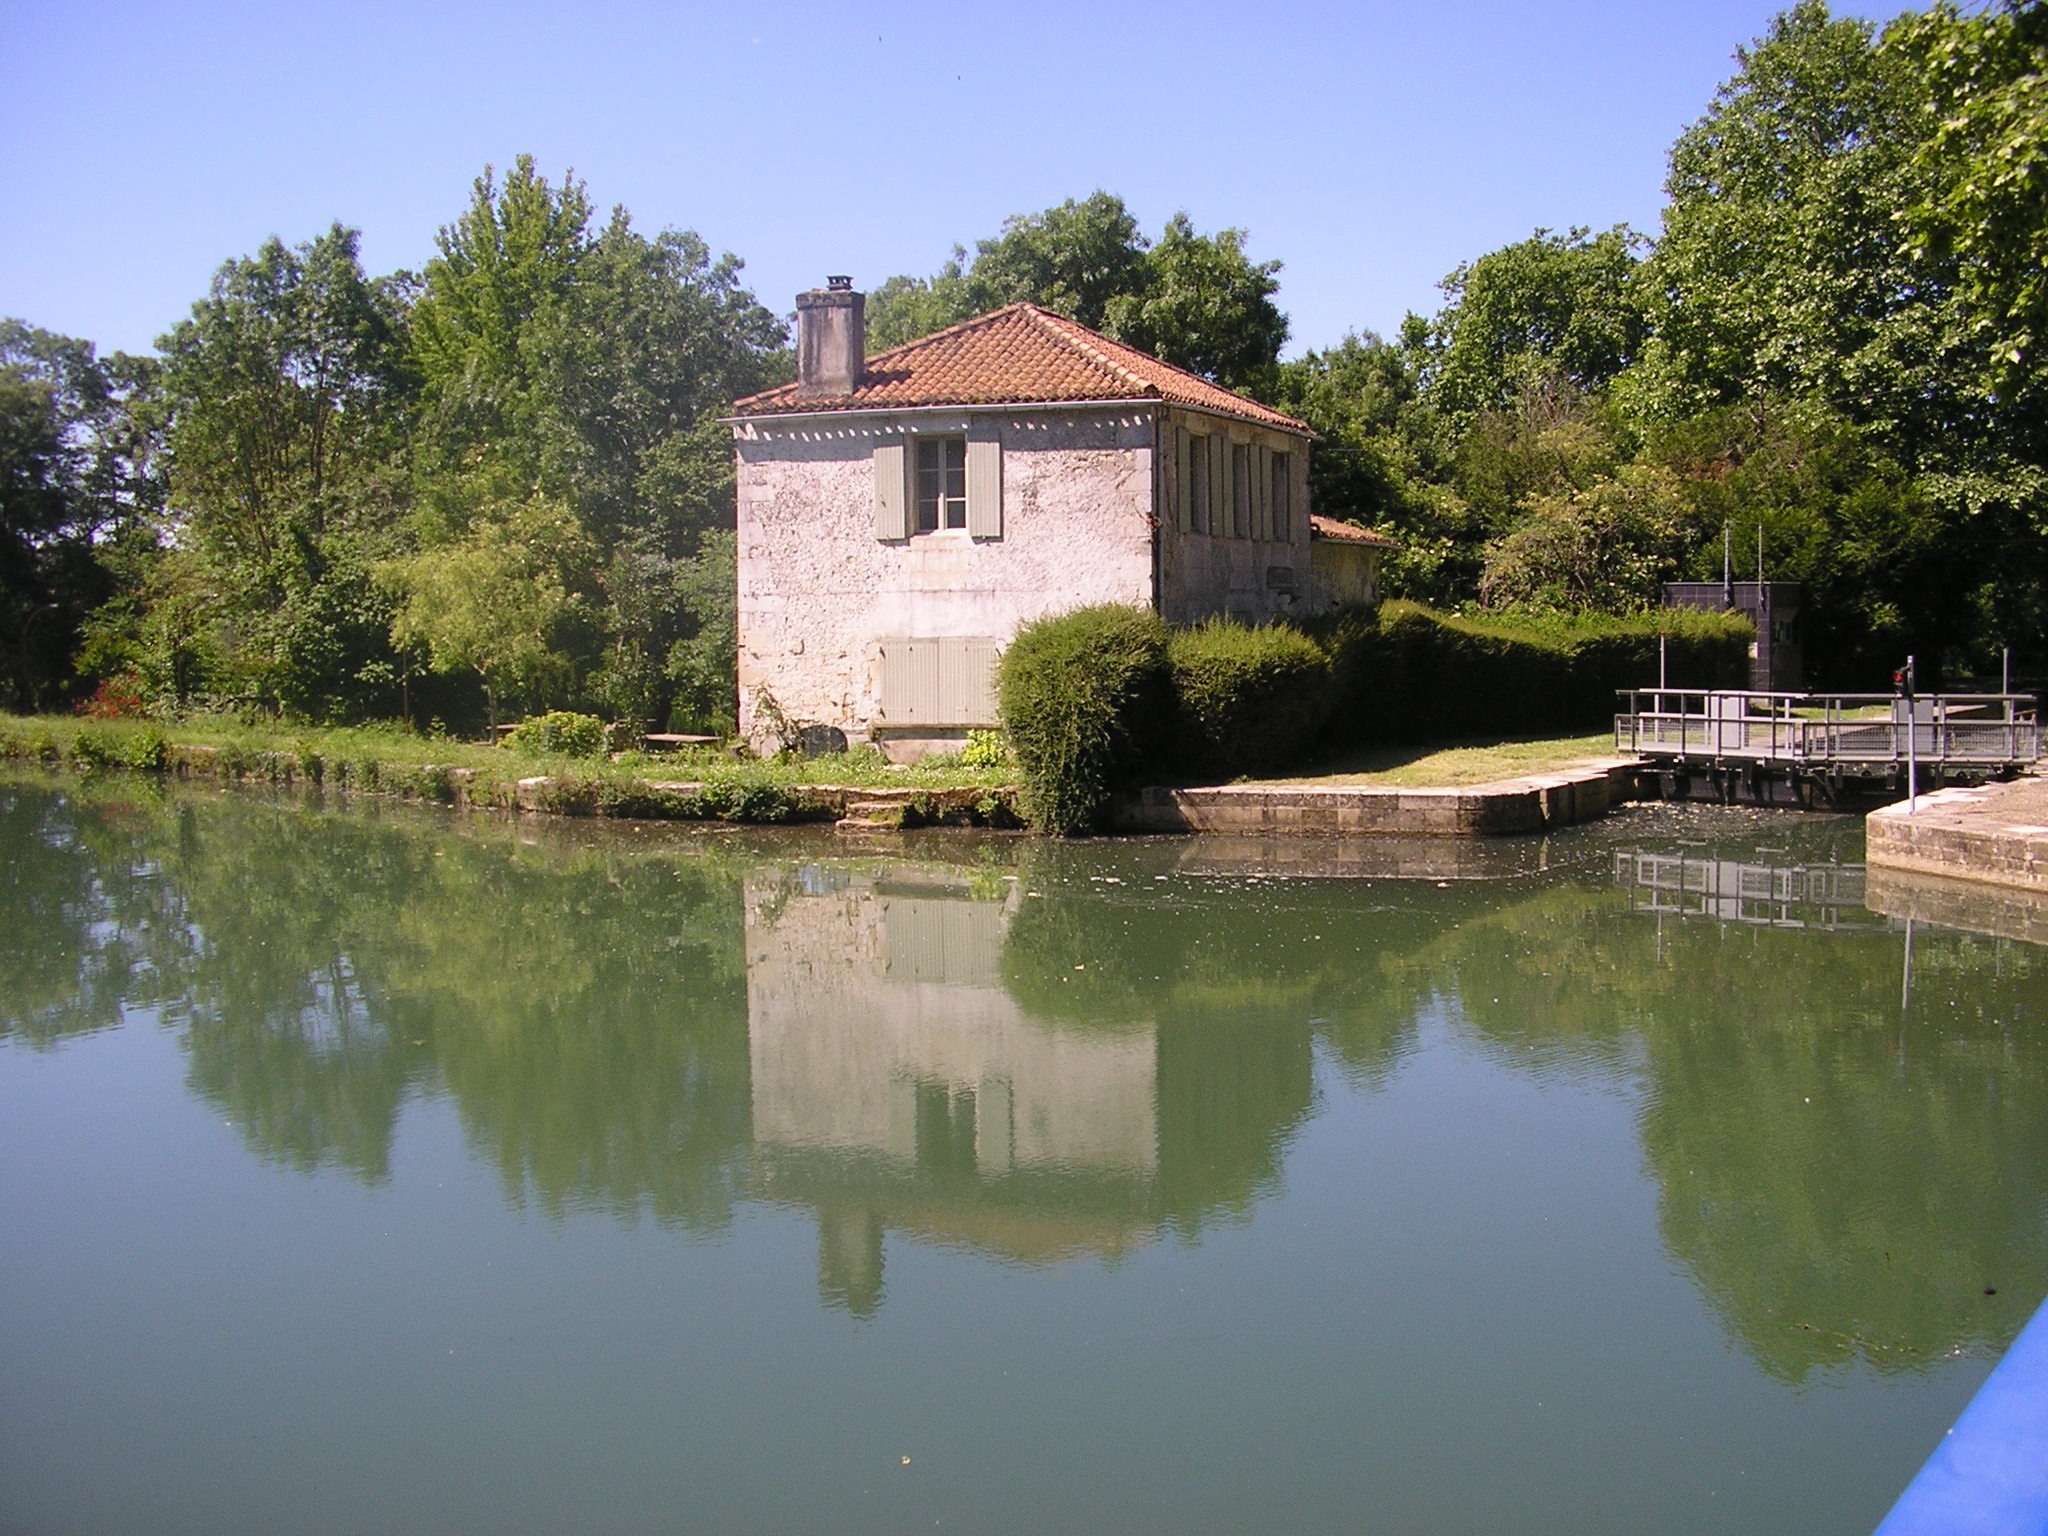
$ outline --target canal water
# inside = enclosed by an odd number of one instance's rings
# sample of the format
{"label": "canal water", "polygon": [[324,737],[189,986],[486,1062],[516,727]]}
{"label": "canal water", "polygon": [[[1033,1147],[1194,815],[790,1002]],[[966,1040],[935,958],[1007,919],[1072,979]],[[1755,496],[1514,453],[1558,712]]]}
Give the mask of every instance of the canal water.
{"label": "canal water", "polygon": [[935,833],[864,845],[824,833],[613,827],[176,790],[118,779],[0,782],[0,1531],[55,1532],[1867,1532],[1910,1478],[2048,1286],[2048,951],[1872,911],[1855,820],[1644,807],[1539,843],[1326,845],[1154,840],[1066,846]]}

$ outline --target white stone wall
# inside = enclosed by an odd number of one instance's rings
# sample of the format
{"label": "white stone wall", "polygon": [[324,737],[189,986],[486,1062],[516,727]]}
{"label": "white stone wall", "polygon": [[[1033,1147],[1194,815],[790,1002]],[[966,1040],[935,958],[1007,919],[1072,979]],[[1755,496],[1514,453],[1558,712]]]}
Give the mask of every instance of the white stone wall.
{"label": "white stone wall", "polygon": [[[1173,408],[1164,412],[1161,427],[1160,521],[1162,526],[1159,609],[1170,623],[1183,626],[1217,614],[1255,623],[1308,611],[1310,589],[1308,442],[1303,438],[1252,424]],[[1262,444],[1272,452],[1289,454],[1292,487],[1289,539],[1280,540],[1180,530],[1178,513],[1180,489],[1172,442],[1175,427],[1197,434],[1222,435],[1231,443]]]}
{"label": "white stone wall", "polygon": [[[1098,602],[1154,603],[1155,585],[1152,505],[1156,475],[1152,408],[852,414],[740,422],[737,426],[739,683],[742,734],[753,737],[764,689],[796,723],[835,725],[857,742],[872,736],[880,703],[880,641],[896,638],[990,638],[1006,643],[1024,623],[1044,615]],[[993,415],[1002,439],[1002,536],[984,541],[952,530],[887,542],[875,536],[873,450],[879,441],[966,433],[972,420],[984,428]],[[1302,575],[1306,577],[1306,493],[1296,518],[1303,532]]]}

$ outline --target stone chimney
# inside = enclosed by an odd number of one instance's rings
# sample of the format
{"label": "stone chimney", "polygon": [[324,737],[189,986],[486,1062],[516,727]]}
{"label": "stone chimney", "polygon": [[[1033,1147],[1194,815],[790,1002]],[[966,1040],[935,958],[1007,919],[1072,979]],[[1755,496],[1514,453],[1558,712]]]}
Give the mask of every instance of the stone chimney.
{"label": "stone chimney", "polygon": [[828,276],[826,288],[798,294],[798,401],[850,395],[862,375],[865,342],[863,294],[853,290],[850,276]]}

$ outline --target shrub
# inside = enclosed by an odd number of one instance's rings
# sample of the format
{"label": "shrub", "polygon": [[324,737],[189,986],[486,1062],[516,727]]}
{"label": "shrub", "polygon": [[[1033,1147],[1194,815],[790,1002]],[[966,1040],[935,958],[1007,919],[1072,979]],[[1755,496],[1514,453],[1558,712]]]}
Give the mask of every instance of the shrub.
{"label": "shrub", "polygon": [[1667,609],[1625,619],[1596,616],[1512,616],[1469,618],[1397,601],[1384,604],[1376,619],[1355,611],[1318,621],[1314,631],[1332,656],[1335,696],[1325,740],[1339,746],[1526,734],[1596,727],[1613,717],[1616,690],[1655,684],[1660,632],[1667,637],[1670,680],[1678,687],[1746,687],[1751,627],[1738,616]]}
{"label": "shrub", "polygon": [[522,722],[507,735],[505,746],[528,756],[541,757],[546,756],[592,758],[602,755],[605,749],[605,725],[597,716],[568,711],[554,711]]}
{"label": "shrub", "polygon": [[1175,701],[1172,765],[1178,774],[1227,777],[1282,768],[1298,760],[1321,734],[1330,710],[1332,670],[1329,654],[1299,630],[1281,623],[1251,629],[1219,618],[1171,634],[1168,650]]}
{"label": "shrub", "polygon": [[88,727],[78,731],[70,743],[68,755],[74,765],[85,768],[125,768],[143,771],[161,771],[168,765],[168,744],[161,732],[153,729],[135,731],[109,727]]}
{"label": "shrub", "polygon": [[146,706],[138,678],[131,672],[124,672],[101,681],[92,695],[78,702],[74,710],[78,715],[98,719],[138,718],[146,713]]}
{"label": "shrub", "polygon": [[1030,819],[1043,830],[1067,836],[1101,826],[1114,791],[1130,782],[1160,738],[1169,688],[1167,627],[1154,612],[1130,606],[1101,604],[1026,625],[1006,651],[998,669],[1000,708],[1006,732],[1021,766]]}
{"label": "shrub", "polygon": [[969,730],[965,745],[958,755],[958,760],[963,766],[973,768],[1002,768],[1016,765],[1016,758],[1002,732],[998,730]]}

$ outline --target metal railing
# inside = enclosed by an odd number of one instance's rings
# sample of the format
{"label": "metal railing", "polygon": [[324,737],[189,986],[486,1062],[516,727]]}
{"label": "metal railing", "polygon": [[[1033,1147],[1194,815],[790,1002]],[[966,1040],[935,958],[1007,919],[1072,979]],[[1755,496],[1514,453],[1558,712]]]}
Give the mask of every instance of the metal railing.
{"label": "metal railing", "polygon": [[2017,694],[1952,694],[1907,700],[1886,694],[1810,694],[1664,689],[1618,690],[1623,707],[1615,717],[1616,750],[1652,758],[1775,763],[1815,770],[1860,770],[1904,764],[1910,755],[1927,767],[2011,768],[2029,765],[2040,757],[2040,728],[2034,696]]}

